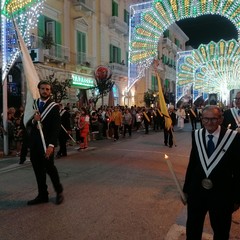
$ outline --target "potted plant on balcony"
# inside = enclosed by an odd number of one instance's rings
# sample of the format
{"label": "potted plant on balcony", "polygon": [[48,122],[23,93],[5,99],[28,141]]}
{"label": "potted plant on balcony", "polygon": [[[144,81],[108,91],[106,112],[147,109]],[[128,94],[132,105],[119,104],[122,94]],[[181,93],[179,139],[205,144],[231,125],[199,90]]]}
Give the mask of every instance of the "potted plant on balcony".
{"label": "potted plant on balcony", "polygon": [[54,44],[54,43],[51,33],[50,32],[46,34],[42,37],[42,42],[46,50],[47,49],[51,49],[51,48]]}

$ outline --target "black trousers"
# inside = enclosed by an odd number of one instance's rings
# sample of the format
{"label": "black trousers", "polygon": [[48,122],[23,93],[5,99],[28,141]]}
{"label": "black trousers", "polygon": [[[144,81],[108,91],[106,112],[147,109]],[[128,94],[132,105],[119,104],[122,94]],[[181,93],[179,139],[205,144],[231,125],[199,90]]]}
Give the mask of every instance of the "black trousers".
{"label": "black trousers", "polygon": [[151,125],[147,122],[144,122],[145,132],[145,134],[148,134],[149,132],[149,125]]}
{"label": "black trousers", "polygon": [[124,131],[123,136],[125,136],[128,129],[129,136],[131,136],[132,129],[132,125],[130,124],[124,124]]}
{"label": "black trousers", "polygon": [[119,125],[115,125],[114,123],[114,139],[118,140],[119,138]]}
{"label": "black trousers", "polygon": [[53,155],[48,159],[45,158],[44,155],[37,155],[33,153],[35,151],[31,148],[30,157],[35,175],[37,181],[38,189],[38,194],[39,196],[44,198],[44,197],[48,196],[48,190],[47,192],[48,187],[46,183],[46,179],[47,175],[48,174],[51,180],[56,193],[60,193],[64,190],[60,182],[58,171],[55,165],[54,164],[54,155]]}
{"label": "black trousers", "polygon": [[59,137],[59,150],[57,154],[60,155],[67,155],[67,148],[66,144],[69,137],[66,133],[61,131]]}
{"label": "black trousers", "polygon": [[22,144],[20,154],[20,159],[21,161],[25,161],[28,153],[29,143],[29,141],[26,131],[24,131]]}
{"label": "black trousers", "polygon": [[173,145],[173,135],[172,130],[167,130],[165,127],[164,129],[164,141],[165,145],[168,145],[168,143],[170,147],[171,146]]}
{"label": "black trousers", "polygon": [[[208,211],[212,230],[213,228],[214,235],[213,240],[229,240],[229,234],[231,226],[231,220],[232,216],[233,204],[229,200],[223,199],[225,197],[223,196],[216,197],[211,194],[206,194],[203,196],[189,196],[188,199],[187,211],[188,209],[187,218],[186,230],[187,240],[202,240],[202,235],[205,217]],[[208,191],[210,190],[205,190]]]}

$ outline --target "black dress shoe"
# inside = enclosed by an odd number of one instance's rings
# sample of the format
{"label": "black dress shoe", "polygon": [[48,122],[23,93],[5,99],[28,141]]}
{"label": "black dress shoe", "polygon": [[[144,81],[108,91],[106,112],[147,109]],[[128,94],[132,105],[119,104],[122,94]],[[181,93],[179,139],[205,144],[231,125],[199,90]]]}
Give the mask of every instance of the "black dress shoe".
{"label": "black dress shoe", "polygon": [[49,202],[49,198],[47,197],[42,198],[42,197],[37,196],[36,198],[27,202],[27,205],[35,205],[43,203],[45,203]]}
{"label": "black dress shoe", "polygon": [[64,199],[63,193],[61,192],[62,193],[57,193],[56,198],[56,204],[58,205],[62,203]]}

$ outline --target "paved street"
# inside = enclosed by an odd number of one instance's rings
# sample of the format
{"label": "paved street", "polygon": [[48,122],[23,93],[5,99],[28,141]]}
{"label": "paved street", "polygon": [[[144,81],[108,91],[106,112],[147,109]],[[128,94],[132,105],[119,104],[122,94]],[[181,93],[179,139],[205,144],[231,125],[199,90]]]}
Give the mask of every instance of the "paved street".
{"label": "paved street", "polygon": [[[163,145],[163,133],[150,131],[150,135],[145,135],[144,132],[134,133],[132,137],[121,138],[119,141],[105,140],[90,141],[89,149],[80,152],[76,150],[77,146],[69,146],[69,156],[55,160],[57,165],[64,188],[65,200],[63,204],[58,206],[54,204],[55,196],[51,183],[48,178],[50,203],[27,207],[26,202],[36,196],[36,183],[31,164],[29,160],[24,165],[18,165],[18,158],[0,158],[0,240],[42,240],[46,239],[55,240],[118,240],[185,240],[186,207],[182,204],[174,182],[163,155],[168,155],[179,181],[183,183],[185,171],[191,146],[191,133],[189,124],[186,124],[184,130],[175,131],[176,147],[170,148]],[[234,216],[231,235],[231,240],[240,239],[240,216],[239,211]],[[203,240],[212,239],[210,227],[207,221]]]}

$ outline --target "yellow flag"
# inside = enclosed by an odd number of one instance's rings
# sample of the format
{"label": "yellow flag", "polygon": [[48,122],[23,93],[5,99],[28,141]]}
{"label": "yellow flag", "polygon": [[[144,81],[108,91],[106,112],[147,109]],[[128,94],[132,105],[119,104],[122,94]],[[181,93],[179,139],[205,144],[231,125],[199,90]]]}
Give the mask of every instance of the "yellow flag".
{"label": "yellow flag", "polygon": [[158,80],[159,96],[159,101],[161,112],[164,116],[165,122],[165,128],[169,130],[170,129],[172,125],[172,121],[169,115],[168,111],[164,97],[162,90],[161,81],[159,74],[156,71],[157,80]]}

